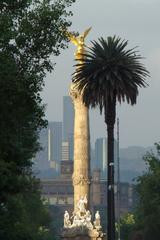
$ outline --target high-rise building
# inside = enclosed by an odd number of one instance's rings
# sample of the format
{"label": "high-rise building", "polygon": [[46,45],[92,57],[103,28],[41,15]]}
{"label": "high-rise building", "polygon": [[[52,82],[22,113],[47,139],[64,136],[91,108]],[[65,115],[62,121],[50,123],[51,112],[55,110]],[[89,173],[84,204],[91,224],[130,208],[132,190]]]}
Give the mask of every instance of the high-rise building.
{"label": "high-rise building", "polygon": [[62,142],[62,161],[69,161],[69,143],[67,140],[66,142]]}
{"label": "high-rise building", "polygon": [[92,148],[92,146],[90,146],[90,163],[91,171],[94,171],[92,170],[97,169],[95,161],[95,148]]}
{"label": "high-rise building", "polygon": [[48,154],[48,130],[49,129],[45,128],[41,130],[39,137],[39,141],[41,149],[36,155],[35,159],[34,160],[34,166],[33,166],[35,171],[37,172],[41,171],[45,171],[45,170],[49,169]]}
{"label": "high-rise building", "polygon": [[95,143],[95,168],[99,168],[100,169],[102,173],[102,177],[106,177],[107,173],[107,139],[105,138],[98,138]]}
{"label": "high-rise building", "polygon": [[62,159],[62,122],[49,122],[48,131],[48,159],[50,162],[50,166],[58,171],[60,170],[60,163]]}
{"label": "high-rise building", "polygon": [[[94,163],[92,169],[92,170],[98,168],[101,170],[101,177],[106,179],[107,175],[107,156],[108,152],[107,147],[107,139],[105,138],[98,138],[95,143],[95,148]],[[117,178],[117,142],[118,141],[114,140],[114,165],[115,177],[115,181]]]}
{"label": "high-rise building", "polygon": [[73,160],[73,143],[74,125],[74,109],[71,97],[69,96],[64,96],[63,99],[63,141],[69,143],[69,160]]}

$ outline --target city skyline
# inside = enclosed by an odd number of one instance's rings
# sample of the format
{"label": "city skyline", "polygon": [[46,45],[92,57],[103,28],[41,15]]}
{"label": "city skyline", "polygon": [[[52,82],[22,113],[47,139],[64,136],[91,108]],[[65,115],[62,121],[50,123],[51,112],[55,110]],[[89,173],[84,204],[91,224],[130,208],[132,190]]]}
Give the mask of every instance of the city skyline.
{"label": "city skyline", "polygon": [[[47,177],[52,178],[58,177],[60,173],[61,169],[61,163],[66,164],[73,161],[70,154],[69,147],[70,144],[69,141],[64,141],[63,136],[62,138],[63,121],[59,122],[53,121],[48,123],[48,129],[43,129],[40,134],[40,142],[43,149],[37,153],[36,160],[36,168],[42,173],[39,175],[42,179]],[[127,148],[120,148],[120,164],[121,178],[122,182],[130,182],[142,173],[145,169],[145,164],[142,158],[146,152],[151,150],[151,146],[150,148],[136,147],[132,146]],[[101,169],[101,178],[106,179],[107,170],[106,165],[107,167],[107,138],[100,136],[95,141],[93,145],[90,150],[91,160],[91,167],[92,173],[96,169]],[[116,172],[117,158],[117,143],[115,138],[114,156],[115,154],[115,170]],[[66,114],[70,113],[67,110]]]}

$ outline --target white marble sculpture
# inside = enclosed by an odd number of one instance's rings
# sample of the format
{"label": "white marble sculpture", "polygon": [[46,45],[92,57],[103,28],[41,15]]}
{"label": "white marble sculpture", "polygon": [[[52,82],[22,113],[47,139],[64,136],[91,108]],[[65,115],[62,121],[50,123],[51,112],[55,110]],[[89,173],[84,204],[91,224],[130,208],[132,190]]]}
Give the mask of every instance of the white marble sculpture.
{"label": "white marble sculpture", "polygon": [[64,228],[70,228],[71,227],[71,223],[68,211],[65,211],[64,218]]}
{"label": "white marble sculpture", "polygon": [[81,196],[81,197],[77,205],[78,211],[82,214],[86,213],[87,197],[86,196],[84,197]]}
{"label": "white marble sculpture", "polygon": [[91,222],[91,214],[89,210],[86,212],[86,225],[88,229],[93,229],[93,226]]}
{"label": "white marble sculpture", "polygon": [[71,223],[71,221],[69,215],[70,214],[66,211],[65,210],[64,219],[64,228],[74,228],[84,226],[89,229],[91,230],[94,229],[100,230],[101,229],[100,220],[100,216],[99,211],[96,212],[95,217],[94,225],[92,224],[91,219],[91,215],[90,211],[86,209],[87,203],[87,198],[85,195],[84,197],[80,197],[80,199],[78,203],[77,202],[77,207],[75,211],[74,211],[72,216],[71,219],[73,219]]}
{"label": "white marble sculpture", "polygon": [[94,227],[98,230],[101,229],[100,216],[99,211],[97,211],[95,215]]}

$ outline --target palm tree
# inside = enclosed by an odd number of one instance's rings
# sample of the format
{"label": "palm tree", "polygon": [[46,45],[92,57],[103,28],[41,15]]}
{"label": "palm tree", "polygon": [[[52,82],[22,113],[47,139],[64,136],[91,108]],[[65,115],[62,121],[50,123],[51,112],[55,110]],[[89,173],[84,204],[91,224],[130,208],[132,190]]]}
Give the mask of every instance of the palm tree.
{"label": "palm tree", "polygon": [[135,49],[126,50],[126,47],[129,41],[122,40],[118,37],[114,36],[106,39],[101,38],[97,41],[92,41],[92,46],[87,49],[88,51],[82,56],[83,62],[76,64],[77,67],[72,80],[77,86],[79,90],[82,94],[84,103],[88,106],[94,107],[99,106],[100,112],[104,109],[105,122],[107,126],[108,164],[108,176],[107,195],[108,203],[107,222],[108,240],[115,240],[115,218],[114,195],[114,127],[116,115],[116,101],[120,102],[126,101],[132,105],[136,104],[136,100],[138,95],[138,87],[146,87],[147,85],[145,81],[149,73],[146,69],[140,62],[142,58]]}

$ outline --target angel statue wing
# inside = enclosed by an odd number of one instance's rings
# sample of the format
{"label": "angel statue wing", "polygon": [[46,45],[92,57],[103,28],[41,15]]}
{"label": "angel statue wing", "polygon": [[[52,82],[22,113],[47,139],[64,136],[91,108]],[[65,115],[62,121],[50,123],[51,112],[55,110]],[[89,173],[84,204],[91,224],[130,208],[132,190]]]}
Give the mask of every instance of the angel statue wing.
{"label": "angel statue wing", "polygon": [[86,29],[83,34],[84,38],[87,36],[91,29],[91,27],[87,29]]}

